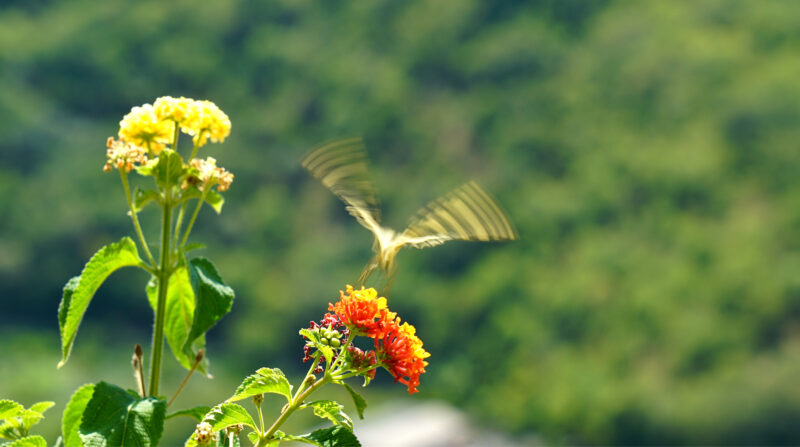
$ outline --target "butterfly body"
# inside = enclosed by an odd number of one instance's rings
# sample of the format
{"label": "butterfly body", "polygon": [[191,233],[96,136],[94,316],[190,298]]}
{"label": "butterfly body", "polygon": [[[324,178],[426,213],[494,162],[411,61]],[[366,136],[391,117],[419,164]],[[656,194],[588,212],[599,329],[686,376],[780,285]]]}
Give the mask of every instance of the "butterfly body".
{"label": "butterfly body", "polygon": [[374,187],[368,176],[368,163],[362,140],[358,137],[334,142],[317,148],[302,160],[302,165],[345,203],[347,211],[363,226],[374,234],[373,250],[375,254],[363,271],[356,285],[363,285],[374,270],[379,269],[391,283],[396,267],[394,261],[396,254],[405,246],[412,246],[420,249],[441,244],[449,240],[474,240],[481,241],[512,240],[517,238],[517,234],[508,218],[493,199],[475,182],[471,181],[435,200],[419,211],[404,231],[400,232],[380,225],[380,216]]}

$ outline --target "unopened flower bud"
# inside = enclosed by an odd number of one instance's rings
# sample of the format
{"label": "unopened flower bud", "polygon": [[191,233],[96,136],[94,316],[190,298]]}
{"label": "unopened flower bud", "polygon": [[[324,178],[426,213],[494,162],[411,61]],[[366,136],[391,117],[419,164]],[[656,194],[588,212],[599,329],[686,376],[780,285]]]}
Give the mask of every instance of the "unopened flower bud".
{"label": "unopened flower bud", "polygon": [[213,430],[213,428],[210,423],[206,422],[202,422],[196,426],[195,435],[198,445],[206,445],[216,440],[216,434]]}

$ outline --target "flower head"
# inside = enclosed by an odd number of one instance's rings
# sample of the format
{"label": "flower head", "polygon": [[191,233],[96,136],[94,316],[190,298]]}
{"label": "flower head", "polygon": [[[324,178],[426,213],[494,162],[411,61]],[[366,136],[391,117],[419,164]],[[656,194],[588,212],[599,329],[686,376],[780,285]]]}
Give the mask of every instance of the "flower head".
{"label": "flower head", "polygon": [[375,347],[379,357],[388,371],[392,374],[396,381],[407,385],[409,394],[416,393],[420,382],[418,377],[425,372],[425,367],[429,364],[425,359],[431,355],[424,350],[422,341],[416,335],[414,326],[407,323],[400,324],[400,317],[389,323],[383,336],[375,338]]}
{"label": "flower head", "polygon": [[207,422],[202,422],[196,426],[195,435],[196,442],[200,445],[206,445],[216,440],[216,433],[213,429],[212,425]]}
{"label": "flower head", "polygon": [[192,184],[202,190],[217,184],[219,191],[226,191],[229,187],[233,180],[234,175],[223,168],[216,165],[216,159],[212,157],[208,157],[204,160],[195,158],[190,161],[190,165],[193,171],[186,179],[182,187],[185,188]]}
{"label": "flower head", "polygon": [[106,172],[110,172],[113,168],[122,169],[129,173],[133,168],[135,164],[143,164],[148,161],[145,149],[120,140],[116,140],[110,136],[107,141],[107,160],[103,169]]}
{"label": "flower head", "polygon": [[[309,332],[316,333],[316,337],[320,342],[333,348],[337,348],[342,345],[340,340],[348,338],[350,331],[341,322],[335,314],[326,313],[322,320],[318,323],[314,321],[310,321]],[[315,347],[313,341],[309,339],[304,348],[304,354],[303,363],[312,359]],[[321,373],[324,369],[320,366],[317,366],[313,373]],[[332,361],[337,358],[335,349]],[[304,337],[308,338],[305,334]]]}
{"label": "flower head", "polygon": [[231,126],[231,122],[227,115],[212,102],[205,100],[192,102],[188,109],[185,119],[180,122],[181,129],[188,134],[193,136],[194,144],[198,147],[205,145],[209,137],[212,142],[222,142],[230,134]]}
{"label": "flower head", "polygon": [[153,105],[156,116],[161,120],[170,120],[180,124],[185,121],[189,113],[189,109],[195,101],[189,98],[182,97],[176,98],[169,96],[164,96],[156,99]]}
{"label": "flower head", "polygon": [[382,333],[383,321],[393,319],[395,314],[388,310],[385,297],[377,297],[377,291],[373,288],[356,290],[348,284],[345,291],[340,291],[340,300],[334,304],[329,304],[329,310],[334,312],[346,326],[358,334],[376,336]]}
{"label": "flower head", "polygon": [[127,142],[146,149],[155,154],[160,153],[171,140],[172,128],[171,122],[163,120],[158,116],[154,107],[150,104],[145,104],[138,107],[133,107],[129,113],[124,116],[120,123],[119,138]]}

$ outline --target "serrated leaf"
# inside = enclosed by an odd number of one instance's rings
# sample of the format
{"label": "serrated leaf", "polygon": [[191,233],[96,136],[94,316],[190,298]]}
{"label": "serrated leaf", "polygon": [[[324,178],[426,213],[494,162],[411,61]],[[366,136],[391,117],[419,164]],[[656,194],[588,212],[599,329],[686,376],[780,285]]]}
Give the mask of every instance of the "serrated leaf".
{"label": "serrated leaf", "polygon": [[95,384],[85,384],[75,391],[67,404],[62,417],[62,434],[63,442],[65,447],[82,447],[82,443],[78,431],[85,408],[94,394]]}
{"label": "serrated leaf", "polygon": [[353,424],[352,420],[343,410],[343,406],[336,402],[329,400],[319,400],[301,406],[301,408],[312,408],[315,415],[321,418],[330,420],[336,425],[341,425],[346,427],[351,430],[353,429]]}
{"label": "serrated leaf", "polygon": [[[170,149],[164,149],[159,155],[157,164],[152,169],[151,175],[155,177],[156,182],[159,187],[163,189],[168,181],[170,185],[177,185],[179,180],[184,173],[185,168],[182,157],[176,152]],[[143,171],[139,170],[140,174]]]}
{"label": "serrated leaf", "polygon": [[154,190],[143,190],[136,188],[133,199],[133,210],[138,213],[140,211],[148,204],[152,202],[160,202],[160,196],[158,192]]}
{"label": "serrated leaf", "polygon": [[62,299],[59,309],[59,324],[62,342],[62,358],[58,365],[59,369],[67,360],[71,351],[79,325],[88,306],[96,291],[109,275],[122,267],[135,266],[142,263],[134,242],[126,236],[116,243],[110,244],[100,249],[89,261],[84,268],[79,277],[71,279],[64,288]]}
{"label": "serrated leaf", "polygon": [[348,392],[352,398],[358,414],[360,419],[363,419],[363,413],[367,405],[365,399],[351,387],[347,383],[342,383],[342,384]]}
{"label": "serrated leaf", "polygon": [[19,438],[25,435],[20,431],[21,424],[19,420],[15,418],[7,420],[0,425],[0,439],[5,439],[14,440]]}
{"label": "serrated leaf", "polygon": [[207,422],[212,425],[213,431],[219,431],[231,426],[241,424],[246,425],[255,430],[255,424],[250,414],[240,405],[233,403],[222,403],[212,408],[203,418],[203,422]]}
{"label": "serrated leaf", "polygon": [[190,279],[195,298],[195,308],[191,328],[182,349],[187,355],[191,355],[193,343],[202,336],[226,314],[230,311],[233,303],[234,291],[224,283],[214,266],[209,260],[200,257],[189,260],[189,269]]}
{"label": "serrated leaf", "polygon": [[169,414],[166,417],[167,420],[174,417],[183,416],[191,417],[199,422],[201,422],[203,418],[211,409],[211,407],[205,406],[198,406],[193,408],[182,410],[177,411]]}
{"label": "serrated leaf", "polygon": [[316,430],[308,434],[291,438],[291,440],[301,441],[323,447],[361,447],[360,443],[351,430],[343,426],[335,426],[329,428]]}
{"label": "serrated leaf", "polygon": [[210,190],[206,195],[205,201],[214,209],[217,214],[220,214],[224,203],[224,199],[221,194],[214,190]]}
{"label": "serrated leaf", "polygon": [[23,411],[24,407],[20,404],[12,400],[4,399],[0,401],[0,421],[4,419],[12,418],[17,416]]}
{"label": "serrated leaf", "polygon": [[[183,367],[190,371],[195,360],[197,352],[205,347],[205,336],[199,336],[189,350],[185,352],[184,347],[193,322],[195,309],[195,297],[186,266],[179,266],[170,277],[166,300],[164,332],[169,346],[174,356]],[[146,292],[151,306],[155,313],[157,304],[157,278],[153,276],[146,286]],[[202,372],[207,374],[208,368],[208,359],[205,355],[198,369]]]}
{"label": "serrated leaf", "polygon": [[166,409],[166,401],[152,397],[137,398],[121,388],[100,381],[95,387],[94,392],[84,411],[78,432],[85,447],[128,446],[157,446],[163,432]]}
{"label": "serrated leaf", "polygon": [[47,442],[43,437],[38,435],[28,436],[17,440],[8,444],[6,444],[2,447],[47,447]]}
{"label": "serrated leaf", "polygon": [[245,378],[239,386],[232,397],[226,400],[229,402],[237,401],[260,394],[271,393],[283,395],[290,403],[291,399],[291,393],[292,387],[280,369],[260,368],[256,373]]}

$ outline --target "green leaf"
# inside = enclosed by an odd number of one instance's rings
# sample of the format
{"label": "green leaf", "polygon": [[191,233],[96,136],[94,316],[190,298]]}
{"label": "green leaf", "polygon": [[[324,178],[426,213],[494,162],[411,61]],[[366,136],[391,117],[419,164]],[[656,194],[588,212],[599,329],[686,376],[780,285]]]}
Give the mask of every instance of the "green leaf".
{"label": "green leaf", "polygon": [[27,432],[35,425],[44,418],[43,413],[54,405],[54,402],[48,401],[43,401],[35,404],[29,409],[23,411],[21,415],[21,420],[24,431]]}
{"label": "green leaf", "polygon": [[11,443],[5,445],[2,447],[47,447],[47,442],[43,437],[38,435],[28,436],[17,440]]}
{"label": "green leaf", "polygon": [[46,411],[55,405],[55,403],[51,401],[41,401],[43,402],[34,403],[36,404],[32,405],[30,409],[32,410],[43,414]]}
{"label": "green leaf", "polygon": [[300,408],[312,408],[315,415],[321,418],[331,420],[336,425],[341,425],[346,427],[351,430],[353,429],[353,424],[352,420],[343,410],[343,406],[336,402],[329,400],[318,400],[301,406]]}
{"label": "green leaf", "polygon": [[219,431],[231,426],[241,424],[246,425],[256,430],[255,424],[249,413],[240,405],[233,403],[222,403],[212,408],[203,418],[203,422],[207,422],[212,425],[213,431]]}
{"label": "green leaf", "polygon": [[204,258],[195,258],[189,261],[190,280],[195,295],[196,303],[191,329],[182,348],[187,355],[191,355],[193,342],[202,336],[226,314],[230,311],[233,303],[234,293],[232,289],[225,284],[210,261]]}
{"label": "green leaf", "polygon": [[28,433],[31,427],[32,427],[42,420],[44,417],[42,413],[28,409],[25,409],[22,413],[18,418],[19,420],[19,424],[24,434]]}
{"label": "green leaf", "polygon": [[[164,188],[168,181],[170,185],[177,185],[185,170],[185,166],[181,157],[178,153],[170,149],[164,149],[159,155],[157,164],[152,169],[150,175],[154,176],[157,184],[160,188]],[[142,174],[142,169],[137,171]]]}
{"label": "green leaf", "polygon": [[211,407],[205,406],[198,406],[193,408],[182,410],[177,411],[169,414],[166,417],[167,420],[174,417],[183,416],[187,416],[201,422],[203,418],[211,409]]}
{"label": "green leaf", "polygon": [[160,202],[160,196],[158,192],[154,190],[142,190],[137,187],[134,193],[133,204],[133,208],[135,212],[139,212],[148,204],[152,202]]}
{"label": "green leaf", "polygon": [[257,395],[267,393],[273,393],[282,395],[286,397],[287,401],[291,401],[291,393],[292,387],[280,369],[260,368],[256,373],[245,378],[235,392],[233,396],[226,400],[229,402],[233,402]]}
{"label": "green leaf", "polygon": [[116,243],[110,244],[100,249],[89,261],[78,278],[73,278],[65,285],[58,315],[62,344],[62,358],[58,365],[59,368],[64,365],[70,354],[78,328],[85,312],[94,294],[106,278],[117,269],[124,267],[138,265],[142,263],[137,251],[135,243],[129,238],[125,237]]}
{"label": "green leaf", "polygon": [[258,443],[259,437],[258,433],[254,431],[253,431],[247,434],[248,439],[254,444],[254,445]]}
{"label": "green leaf", "polygon": [[183,251],[184,253],[188,253],[191,251],[199,249],[202,249],[206,247],[204,244],[200,243],[189,243],[191,244],[187,244],[183,247]]}
{"label": "green leaf", "polygon": [[[195,360],[197,352],[205,347],[205,337],[201,335],[197,338],[188,351],[183,349],[192,326],[195,310],[195,295],[189,277],[188,269],[184,266],[179,266],[170,277],[166,300],[165,321],[164,330],[167,341],[174,356],[183,367],[190,371]],[[153,276],[145,288],[151,306],[155,313],[157,304],[157,278]],[[203,357],[199,368],[201,372],[207,373],[208,367],[207,355]]]}
{"label": "green leaf", "polygon": [[0,400],[0,420],[11,418],[18,416],[24,409],[22,405],[14,401],[6,399],[2,399],[4,400]]}
{"label": "green leaf", "polygon": [[316,430],[308,434],[300,436],[288,436],[284,439],[299,441],[322,447],[361,447],[360,443],[351,430],[343,426],[336,426],[328,428]]}
{"label": "green leaf", "polygon": [[166,401],[152,397],[138,398],[121,388],[100,381],[95,387],[93,395],[85,408],[79,429],[80,438],[85,447],[126,446],[157,446],[163,431],[166,408]]}
{"label": "green leaf", "polygon": [[214,190],[210,190],[206,195],[205,201],[215,210],[217,214],[220,214],[224,203],[224,199],[221,194]]}
{"label": "green leaf", "polygon": [[79,434],[78,430],[80,426],[82,417],[87,405],[93,396],[95,388],[95,384],[85,384],[77,390],[73,394],[67,404],[62,417],[62,434],[63,442],[65,447],[82,447],[82,443]]}
{"label": "green leaf", "polygon": [[347,383],[342,383],[342,384],[348,392],[352,398],[358,414],[360,419],[363,419],[363,413],[367,405],[365,399],[351,387]]}

